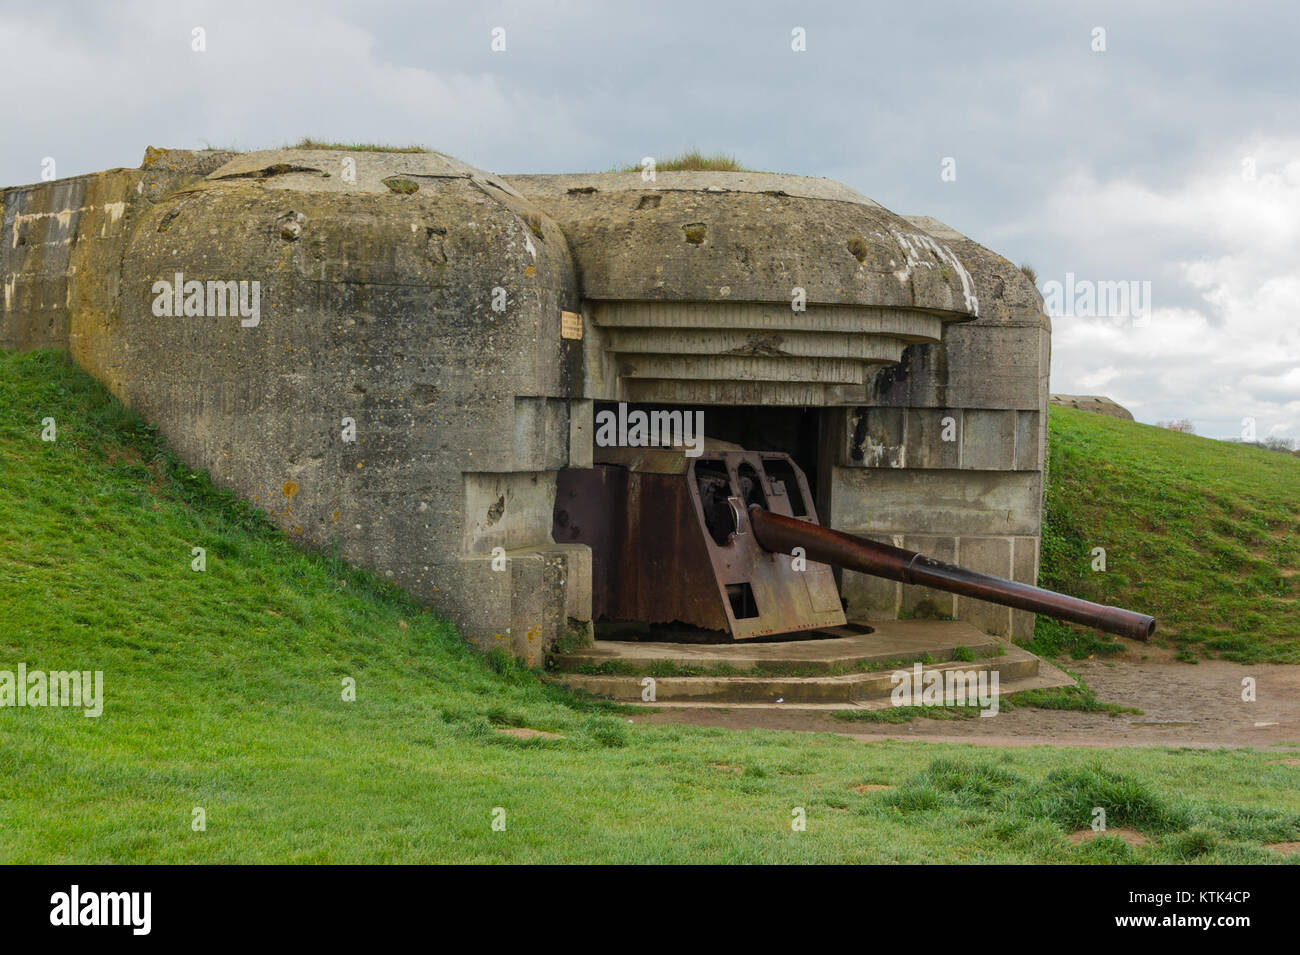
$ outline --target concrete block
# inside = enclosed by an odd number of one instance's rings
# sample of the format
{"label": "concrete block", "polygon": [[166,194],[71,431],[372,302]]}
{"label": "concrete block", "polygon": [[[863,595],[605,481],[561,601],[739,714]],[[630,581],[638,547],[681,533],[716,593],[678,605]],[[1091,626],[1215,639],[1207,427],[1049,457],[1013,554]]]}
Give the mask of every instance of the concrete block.
{"label": "concrete block", "polygon": [[569,405],[568,467],[583,469],[592,467],[594,462],[594,401],[590,399],[571,399]]}
{"label": "concrete block", "polygon": [[962,467],[964,425],[962,409],[941,408],[911,408],[904,411],[906,426],[906,466],[910,468],[947,469]]}
{"label": "concrete block", "polygon": [[495,546],[510,550],[548,545],[551,539],[555,490],[555,474],[552,470],[527,473],[465,473],[462,494],[464,539],[462,553],[468,556],[489,553]]}
{"label": "concrete block", "polygon": [[901,583],[845,570],[842,575],[841,596],[846,602],[845,613],[849,620],[893,619],[897,616],[901,606]]}
{"label": "concrete block", "polygon": [[[1013,557],[1012,579],[1028,584],[1037,586],[1040,560],[1040,538],[1036,536],[1020,536],[1012,538]],[[1035,614],[1028,611],[1012,610],[1012,638],[1018,640],[1027,640],[1032,638],[1035,625]]]}
{"label": "concrete block", "polygon": [[939,471],[874,469],[835,467],[831,468],[831,501],[823,522],[850,533],[926,533],[938,535],[1032,535],[1038,533],[1041,495],[1041,472],[943,470]]}
{"label": "concrete block", "polygon": [[1016,415],[1015,411],[973,409],[967,408],[962,415],[961,450],[961,467],[965,469],[986,470],[1013,470],[1015,463],[1016,435]]}
{"label": "concrete block", "polygon": [[858,407],[849,409],[832,409],[829,414],[843,418],[846,424],[840,431],[846,440],[838,463],[843,466],[901,468],[908,466],[906,443],[907,430],[906,409]]}
{"label": "concrete block", "polygon": [[[957,562],[972,570],[1005,578],[1012,577],[1012,539],[1004,537],[963,537],[959,542]],[[1011,619],[1012,609],[984,601],[962,596],[957,599],[957,615],[959,619],[969,623],[990,634],[1009,636],[1012,632]]]}
{"label": "concrete block", "polygon": [[563,557],[565,564],[566,615],[572,619],[582,621],[592,621],[592,551],[588,545],[577,543],[556,543],[546,553]]}
{"label": "concrete block", "polygon": [[515,397],[514,402],[514,452],[510,470],[521,471],[554,470],[568,466],[569,408],[566,400],[537,397]]}
{"label": "concrete block", "polygon": [[[957,617],[957,595],[926,587],[901,585],[900,612],[910,616],[931,617],[938,616]],[[903,535],[901,547],[915,551],[945,562],[957,563],[957,539],[952,537],[925,535]]]}
{"label": "concrete block", "polygon": [[1041,471],[1043,467],[1045,449],[1043,441],[1044,437],[1042,426],[1045,416],[1038,411],[1017,411],[1015,415],[1015,454],[1014,469],[1020,471]]}

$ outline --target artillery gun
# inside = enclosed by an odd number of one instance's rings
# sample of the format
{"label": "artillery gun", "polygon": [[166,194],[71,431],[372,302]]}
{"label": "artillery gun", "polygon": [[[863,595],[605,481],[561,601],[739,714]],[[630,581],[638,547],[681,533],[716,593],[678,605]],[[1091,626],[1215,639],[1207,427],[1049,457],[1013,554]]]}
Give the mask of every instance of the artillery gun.
{"label": "artillery gun", "polygon": [[1081,599],[968,569],[887,544],[820,526],[804,472],[789,455],[777,451],[707,450],[695,457],[673,449],[607,450],[595,468],[560,472],[553,529],[556,541],[582,542],[592,547],[593,619],[688,625],[727,634],[736,641],[845,626],[847,622],[832,568],[863,573],[996,603],[1090,626],[1109,633],[1144,641],[1153,635],[1156,621],[1150,616]]}

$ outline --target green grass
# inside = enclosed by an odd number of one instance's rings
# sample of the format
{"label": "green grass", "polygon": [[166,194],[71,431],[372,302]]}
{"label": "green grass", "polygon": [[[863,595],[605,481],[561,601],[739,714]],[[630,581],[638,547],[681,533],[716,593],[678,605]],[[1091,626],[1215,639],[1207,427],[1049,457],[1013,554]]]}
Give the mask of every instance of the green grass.
{"label": "green grass", "polygon": [[[480,655],[426,608],[370,575],[291,545],[262,516],[173,459],[146,425],[108,398],[97,384],[52,352],[0,356],[0,668],[103,670],[105,711],[97,720],[68,709],[0,709],[0,862],[1100,862],[1123,861],[1278,862],[1262,844],[1300,838],[1300,785],[1275,752],[1174,750],[990,749],[895,742],[864,744],[841,736],[631,725],[620,707],[583,700],[545,684],[500,653]],[[1143,826],[1154,841],[1141,849],[1070,847],[1065,834],[1087,825],[1094,805],[1106,806],[1111,825]],[[517,740],[496,730],[524,725],[562,736]],[[40,441],[41,420],[56,418],[58,441]],[[190,570],[194,546],[207,547],[207,571]],[[807,832],[790,829],[795,806],[807,810]],[[506,831],[492,831],[493,808],[506,810]],[[356,680],[356,702],[342,700],[343,679]],[[192,812],[206,812],[206,831],[192,831]],[[896,788],[868,794],[853,789],[869,782]]]}
{"label": "green grass", "polygon": [[306,137],[286,148],[325,150],[341,150],[365,152],[406,153],[427,153],[431,151],[428,147],[417,144],[413,144],[403,147],[382,144],[334,142]]}
{"label": "green grass", "polygon": [[[661,160],[656,158],[655,165],[656,172],[691,171],[714,171],[737,172],[755,171],[746,168],[732,155],[722,153],[711,155],[705,155],[697,149],[693,148],[678,155]],[[614,171],[637,172],[642,170],[641,164],[637,163],[620,167]]]}
{"label": "green grass", "polygon": [[[1240,662],[1300,662],[1300,459],[1280,453],[1198,437],[1054,405],[1050,410],[1050,446],[1040,586],[1150,614],[1157,618],[1157,640],[1177,649],[1183,659],[1218,657]],[[1075,657],[1116,652],[1122,647],[1085,629],[1040,618],[1031,649],[1046,654],[1067,653]],[[1106,548],[1106,571],[1092,571],[1092,549]]]}
{"label": "green grass", "polygon": [[[383,144],[335,142],[305,137],[297,142],[284,145],[277,148],[324,150],[339,150],[363,152],[400,153],[426,153],[431,152],[430,148],[417,144],[413,144],[403,147]],[[252,150],[230,146],[214,146],[205,142],[202,151],[239,152],[247,152]]]}

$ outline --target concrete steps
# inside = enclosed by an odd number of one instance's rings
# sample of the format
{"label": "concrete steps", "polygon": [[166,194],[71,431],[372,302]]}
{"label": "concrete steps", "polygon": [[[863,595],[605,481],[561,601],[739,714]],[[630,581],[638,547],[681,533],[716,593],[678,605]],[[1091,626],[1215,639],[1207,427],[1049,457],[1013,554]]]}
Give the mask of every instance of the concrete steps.
{"label": "concrete steps", "polygon": [[[991,637],[960,621],[907,620],[872,622],[872,633],[860,624],[834,630],[826,638],[758,643],[700,644],[598,641],[592,647],[553,658],[554,680],[576,689],[623,702],[659,706],[763,706],[822,709],[889,706],[898,682],[894,675],[902,669],[913,677],[934,672],[941,681],[954,671],[983,676],[987,690],[996,672],[999,696],[1025,689],[1075,685],[1065,673],[1006,640]],[[654,679],[654,702],[643,699],[646,677]]]}

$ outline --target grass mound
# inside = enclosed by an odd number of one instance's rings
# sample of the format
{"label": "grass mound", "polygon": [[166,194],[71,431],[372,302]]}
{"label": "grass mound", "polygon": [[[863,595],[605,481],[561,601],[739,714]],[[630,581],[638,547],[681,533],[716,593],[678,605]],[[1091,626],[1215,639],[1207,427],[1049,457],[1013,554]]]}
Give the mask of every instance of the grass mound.
{"label": "grass mound", "polygon": [[[1156,640],[1179,648],[1181,658],[1220,657],[1239,662],[1300,662],[1300,458],[1066,408],[1052,406],[1040,586],[1152,614],[1158,621]],[[1048,654],[1067,652],[1077,657],[1117,651],[1121,646],[1082,628],[1040,617],[1032,650]],[[1105,571],[1093,571],[1096,547],[1105,549]]]}
{"label": "grass mound", "polygon": [[[1036,747],[970,752],[970,747],[890,742],[866,745],[838,736],[631,725],[624,710],[548,686],[500,652],[480,654],[419,601],[329,556],[294,547],[261,515],[176,459],[148,426],[57,353],[0,354],[0,668],[102,670],[103,714],[93,719],[74,708],[0,708],[0,862],[770,862],[1285,861],[1261,845],[1300,839],[1300,785],[1275,753],[1115,749],[1097,771],[1094,752]],[[1074,850],[1065,835],[1092,800],[1114,800],[1118,814],[1156,832],[1150,846]],[[193,547],[206,548],[206,570],[192,570]],[[806,830],[791,828],[796,808],[806,814]],[[898,790],[858,791],[864,780]],[[40,439],[52,418],[55,441]]]}

